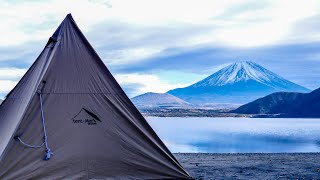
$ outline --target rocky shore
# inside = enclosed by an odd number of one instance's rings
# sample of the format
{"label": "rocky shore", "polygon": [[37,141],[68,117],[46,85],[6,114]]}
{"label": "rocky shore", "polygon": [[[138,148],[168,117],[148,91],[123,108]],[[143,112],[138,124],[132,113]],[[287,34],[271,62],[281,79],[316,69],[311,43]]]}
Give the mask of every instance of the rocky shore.
{"label": "rocky shore", "polygon": [[320,153],[230,153],[221,154],[215,153],[175,153],[174,155],[191,176],[197,179],[320,179]]}

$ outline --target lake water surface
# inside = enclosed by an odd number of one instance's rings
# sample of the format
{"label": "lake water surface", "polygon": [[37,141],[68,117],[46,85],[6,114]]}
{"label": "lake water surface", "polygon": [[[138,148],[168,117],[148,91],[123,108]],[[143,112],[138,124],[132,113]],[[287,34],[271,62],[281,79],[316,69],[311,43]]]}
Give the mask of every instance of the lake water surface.
{"label": "lake water surface", "polygon": [[208,118],[202,117],[198,118],[162,117],[148,117],[147,120],[152,127],[172,152],[198,152],[221,153],[266,152],[320,152],[320,119],[296,119],[274,118]]}

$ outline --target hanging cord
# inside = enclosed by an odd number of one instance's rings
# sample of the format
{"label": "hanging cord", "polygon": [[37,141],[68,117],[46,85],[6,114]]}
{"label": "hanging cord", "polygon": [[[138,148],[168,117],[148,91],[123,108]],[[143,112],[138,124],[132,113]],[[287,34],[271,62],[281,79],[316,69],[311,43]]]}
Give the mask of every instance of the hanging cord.
{"label": "hanging cord", "polygon": [[15,139],[19,140],[21,144],[22,144],[27,147],[32,148],[40,148],[46,143],[44,142],[40,145],[31,145],[27,143],[23,142],[23,140],[19,137],[15,137]]}
{"label": "hanging cord", "polygon": [[41,91],[36,92],[39,94],[40,104],[41,116],[43,129],[44,137],[44,142],[40,145],[31,145],[27,143],[26,143],[18,136],[14,138],[18,140],[19,140],[20,143],[25,146],[29,148],[40,148],[44,146],[45,145],[46,150],[46,154],[44,158],[44,160],[49,160],[53,154],[53,153],[49,147],[48,144],[48,139],[46,130],[45,121],[43,110],[42,94]]}
{"label": "hanging cord", "polygon": [[48,146],[48,139],[46,130],[45,121],[43,110],[42,95],[41,91],[39,92],[38,92],[40,100],[41,115],[43,128],[44,136],[44,142],[46,150],[46,155],[44,159],[45,160],[49,160],[53,154],[53,153],[49,147]]}

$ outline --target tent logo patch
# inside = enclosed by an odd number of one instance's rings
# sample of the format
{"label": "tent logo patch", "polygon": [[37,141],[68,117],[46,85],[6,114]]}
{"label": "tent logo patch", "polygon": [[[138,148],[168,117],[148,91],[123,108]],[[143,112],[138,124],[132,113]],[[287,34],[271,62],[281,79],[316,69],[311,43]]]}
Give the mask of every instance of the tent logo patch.
{"label": "tent logo patch", "polygon": [[101,122],[100,118],[95,114],[88,110],[84,108],[82,108],[78,114],[74,117],[72,118],[72,122],[75,124],[80,124],[95,125],[98,123],[96,122]]}

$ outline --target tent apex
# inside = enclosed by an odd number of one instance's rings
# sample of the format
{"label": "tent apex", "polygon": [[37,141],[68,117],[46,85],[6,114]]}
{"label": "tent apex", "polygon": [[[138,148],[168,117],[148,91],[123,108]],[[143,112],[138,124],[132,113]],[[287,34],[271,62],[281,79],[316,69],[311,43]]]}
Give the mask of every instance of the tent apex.
{"label": "tent apex", "polygon": [[66,17],[71,17],[72,19],[72,14],[70,13],[68,13]]}
{"label": "tent apex", "polygon": [[73,23],[75,23],[73,18],[71,14],[72,13],[68,13],[65,18],[58,27],[51,37],[53,40],[57,41],[62,37],[60,36],[64,33],[63,32],[65,29],[66,24]]}
{"label": "tent apex", "polygon": [[73,18],[71,13],[68,13],[65,18],[65,20],[72,20],[73,22]]}

